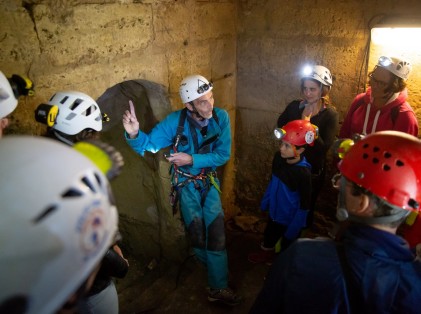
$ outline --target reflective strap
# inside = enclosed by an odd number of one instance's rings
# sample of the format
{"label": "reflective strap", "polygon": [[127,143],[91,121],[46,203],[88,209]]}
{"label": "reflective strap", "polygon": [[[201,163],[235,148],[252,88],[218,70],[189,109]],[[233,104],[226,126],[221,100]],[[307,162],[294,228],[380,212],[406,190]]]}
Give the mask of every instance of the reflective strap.
{"label": "reflective strap", "polygon": [[210,182],[215,188],[218,192],[222,194],[222,191],[221,191],[219,186],[217,182],[215,180],[214,172],[209,172],[207,175],[208,179],[209,177]]}

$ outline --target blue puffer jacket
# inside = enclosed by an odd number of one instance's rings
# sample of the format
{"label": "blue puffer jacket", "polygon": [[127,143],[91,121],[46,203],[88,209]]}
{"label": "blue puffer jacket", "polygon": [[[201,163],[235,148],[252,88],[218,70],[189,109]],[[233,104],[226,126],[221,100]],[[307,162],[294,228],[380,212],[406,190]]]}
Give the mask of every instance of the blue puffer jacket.
{"label": "blue puffer jacket", "polygon": [[[346,292],[346,287],[336,249],[336,243],[328,239],[299,239],[276,259],[265,282],[264,286],[251,309],[251,313],[318,313],[322,314],[333,313],[350,313],[348,296]],[[359,301],[364,305],[356,310],[357,314],[364,313],[385,313],[408,314],[421,312],[421,263],[415,260],[405,241],[399,237],[387,232],[367,226],[354,225],[349,228],[344,236],[343,241],[348,262],[352,270],[353,278],[357,284]]]}
{"label": "blue puffer jacket", "polygon": [[[188,140],[180,143],[178,147],[178,152],[184,152],[193,156],[193,165],[189,166],[181,167],[182,170],[190,172],[192,174],[199,174],[202,168],[209,167],[213,169],[224,164],[229,160],[231,152],[231,140],[230,123],[228,114],[224,109],[214,108],[215,113],[218,117],[218,124],[213,117],[209,121],[206,137],[202,136],[199,130],[195,129],[197,136],[199,146],[207,139],[211,138],[215,135],[219,138],[211,144],[210,153],[202,154],[196,154],[193,140],[189,125],[188,119],[185,120],[183,133]],[[170,114],[163,120],[153,128],[149,134],[144,133],[140,130],[137,138],[131,139],[125,134],[126,141],[137,153],[143,156],[146,150],[155,154],[161,149],[172,145],[175,138],[181,112],[180,110]]]}
{"label": "blue puffer jacket", "polygon": [[272,168],[272,177],[261,202],[261,209],[264,211],[269,211],[270,218],[277,223],[283,225],[288,226],[284,235],[287,238],[292,240],[298,237],[299,233],[306,225],[306,220],[310,202],[311,194],[311,166],[304,157],[298,162],[294,164],[288,164],[278,151],[274,156]]}

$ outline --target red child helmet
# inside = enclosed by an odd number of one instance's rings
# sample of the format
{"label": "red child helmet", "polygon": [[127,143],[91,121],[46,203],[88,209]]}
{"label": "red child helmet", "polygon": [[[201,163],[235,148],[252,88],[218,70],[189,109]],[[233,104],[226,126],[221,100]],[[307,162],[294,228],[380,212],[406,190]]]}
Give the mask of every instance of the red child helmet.
{"label": "red child helmet", "polygon": [[421,198],[421,141],[415,137],[402,132],[394,131],[383,131],[368,135],[354,144],[344,157],[339,166],[340,171],[346,178],[381,198],[390,204],[407,210],[418,209]]}
{"label": "red child helmet", "polygon": [[318,136],[318,127],[314,125],[308,120],[294,120],[289,122],[280,129],[279,128],[275,129],[274,133],[277,138],[296,146],[303,146],[307,144],[311,146],[313,145],[315,140]]}

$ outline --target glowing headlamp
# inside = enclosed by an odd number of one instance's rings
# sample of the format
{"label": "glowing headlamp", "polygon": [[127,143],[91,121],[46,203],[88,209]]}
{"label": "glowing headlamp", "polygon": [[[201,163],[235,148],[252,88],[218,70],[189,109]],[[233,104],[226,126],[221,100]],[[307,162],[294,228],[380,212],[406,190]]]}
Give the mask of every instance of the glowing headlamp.
{"label": "glowing headlamp", "polygon": [[303,76],[310,76],[313,72],[313,68],[310,66],[308,65],[304,67],[302,72],[303,74]]}
{"label": "glowing headlamp", "polygon": [[382,66],[387,67],[393,63],[392,59],[388,57],[384,56],[381,56],[378,61],[378,64]]}
{"label": "glowing headlamp", "polygon": [[274,133],[275,137],[279,140],[282,139],[285,135],[286,134],[285,130],[284,130],[280,128],[276,128],[274,129]]}

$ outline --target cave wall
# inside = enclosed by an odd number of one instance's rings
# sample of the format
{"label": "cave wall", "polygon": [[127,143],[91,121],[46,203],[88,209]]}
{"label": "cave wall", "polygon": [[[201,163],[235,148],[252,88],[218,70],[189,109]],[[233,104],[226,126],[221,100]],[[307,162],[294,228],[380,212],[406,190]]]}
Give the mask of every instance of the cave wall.
{"label": "cave wall", "polygon": [[[370,34],[369,27],[388,17],[395,17],[401,21],[408,17],[421,22],[421,2],[414,0],[355,1],[351,0],[330,1],[326,0],[305,0],[301,1],[287,0],[239,0],[237,44],[237,74],[236,169],[235,188],[237,205],[241,208],[242,213],[258,213],[260,200],[269,181],[273,154],[278,148],[272,132],[278,117],[290,101],[300,98],[300,77],[302,68],[306,63],[323,65],[329,68],[335,78],[329,98],[340,114],[340,124],[354,97],[364,91],[367,79],[366,62],[365,56]],[[409,101],[421,122],[420,72],[421,68],[420,58],[413,61],[413,72],[409,80]],[[376,60],[370,60],[369,69],[374,67]],[[395,45],[403,45],[399,41]]]}
{"label": "cave wall", "polygon": [[[130,93],[143,101],[136,110],[150,109],[147,115],[141,115],[150,122],[158,121],[171,111],[183,108],[178,93],[179,84],[186,75],[198,73],[214,81],[215,105],[228,111],[232,124],[233,137],[235,128],[236,78],[236,1],[155,0],[129,1],[92,0],[78,1],[53,0],[35,1],[2,0],[0,4],[0,70],[8,77],[15,73],[28,76],[35,83],[36,91],[35,96],[21,98],[18,107],[10,118],[11,124],[6,133],[42,135],[45,131],[45,126],[35,122],[33,111],[39,104],[47,101],[58,90],[75,90],[86,93],[95,99],[102,98],[107,90],[127,81],[143,80],[143,86]],[[168,165],[159,154],[143,158],[134,153],[124,141],[121,123],[121,109],[128,105],[127,99],[114,100],[118,114],[110,114],[113,127],[103,132],[102,139],[109,142],[121,151],[126,163],[121,176],[115,179],[112,183],[120,215],[120,226],[126,247],[139,257],[166,257],[172,259],[180,259],[188,253],[184,231],[179,215],[173,216],[168,204]],[[227,219],[237,212],[233,199],[234,161],[233,157],[224,168],[222,182],[223,196],[222,200]]]}

